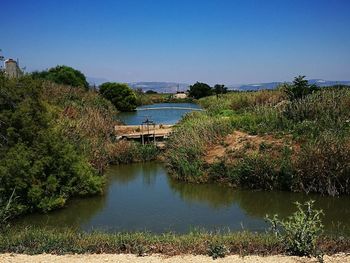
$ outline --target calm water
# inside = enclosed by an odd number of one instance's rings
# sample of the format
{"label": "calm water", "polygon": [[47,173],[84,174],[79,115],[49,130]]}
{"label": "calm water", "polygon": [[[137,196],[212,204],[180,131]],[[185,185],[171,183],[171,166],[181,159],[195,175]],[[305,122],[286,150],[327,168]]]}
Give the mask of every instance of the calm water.
{"label": "calm water", "polygon": [[186,232],[194,228],[204,228],[208,230],[213,230],[227,228],[234,230],[248,229],[254,231],[264,231],[267,226],[264,220],[265,215],[278,213],[282,216],[287,216],[296,209],[292,203],[296,201],[303,202],[311,198],[316,200],[316,206],[323,209],[326,215],[324,222],[327,232],[339,231],[344,234],[350,234],[350,197],[333,198],[316,195],[308,195],[285,192],[243,191],[213,184],[198,185],[185,183],[171,180],[162,164],[153,163],[124,165],[111,167],[107,173],[108,181],[104,196],[75,200],[69,203],[66,208],[44,215],[30,215],[19,220],[16,224],[63,227],[70,226],[89,231],[96,229],[107,231],[125,231],[146,230],[159,233],[166,231]]}
{"label": "calm water", "polygon": [[[118,114],[117,118],[126,124],[131,125],[138,125],[142,123],[146,118],[153,120],[156,124],[174,124],[180,120],[182,116],[191,111],[192,110],[174,109],[163,109],[161,110],[146,110],[130,112],[125,112]],[[197,109],[201,107],[197,104],[191,103],[156,103],[158,104],[147,105],[139,107],[136,109],[149,108],[175,107],[193,108]]]}

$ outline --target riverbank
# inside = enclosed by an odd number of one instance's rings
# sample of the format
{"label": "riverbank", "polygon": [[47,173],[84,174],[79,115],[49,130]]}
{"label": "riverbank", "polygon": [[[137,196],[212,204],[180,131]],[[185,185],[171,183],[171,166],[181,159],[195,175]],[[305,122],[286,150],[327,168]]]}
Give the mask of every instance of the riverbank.
{"label": "riverbank", "polygon": [[[209,257],[200,255],[184,255],[168,257],[161,255],[154,255],[141,257],[131,254],[103,254],[61,255],[42,254],[40,255],[10,254],[0,254],[0,261],[6,263],[18,263],[37,262],[44,263],[48,262],[64,263],[68,262],[73,263],[84,263],[88,262],[91,263],[110,262],[141,263],[145,262],[150,263],[159,263],[157,262],[174,263],[189,262],[194,263],[219,262],[226,263],[224,262],[237,263],[269,263],[273,262],[288,263],[304,263],[319,262],[316,258],[283,256],[284,255],[266,256],[247,256],[243,257],[236,255],[229,256],[225,258],[214,260]],[[350,262],[350,256],[345,254],[339,254],[331,256],[324,256],[324,262],[341,263]]]}
{"label": "riverbank", "polygon": [[[91,233],[76,231],[69,229],[27,228],[18,229],[12,228],[4,232],[0,237],[0,253],[41,254],[45,253],[61,255],[64,254],[79,254],[92,253],[120,254],[120,253],[141,255],[160,254],[170,256],[187,254],[196,255],[224,256],[231,255],[238,255],[243,256],[254,255],[258,255],[262,256],[287,254],[287,250],[283,246],[278,238],[274,234],[246,232],[191,232],[187,234],[163,233],[165,234],[154,234],[146,232],[112,233],[95,232]],[[341,236],[337,237],[326,236],[322,236],[317,239],[317,249],[325,255],[334,255],[338,253],[350,253],[350,239]]]}
{"label": "riverbank", "polygon": [[174,178],[188,182],[219,182],[238,188],[265,190],[281,190],[297,192],[314,193],[333,196],[350,194],[349,178],[350,170],[350,146],[349,142],[350,126],[350,88],[324,88],[297,99],[288,98],[287,93],[282,90],[251,92],[234,92],[217,97],[213,96],[200,99],[199,103],[207,110],[203,113],[193,113],[182,120],[170,137],[167,146],[166,163]]}

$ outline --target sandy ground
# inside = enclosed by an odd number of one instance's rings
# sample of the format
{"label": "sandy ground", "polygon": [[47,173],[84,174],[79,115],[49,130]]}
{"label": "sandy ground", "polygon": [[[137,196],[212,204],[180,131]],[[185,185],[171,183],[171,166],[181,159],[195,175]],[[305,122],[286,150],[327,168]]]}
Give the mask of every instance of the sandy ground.
{"label": "sandy ground", "polygon": [[[268,256],[264,257],[258,256],[247,256],[243,258],[236,255],[226,257],[222,259],[214,260],[207,256],[201,256],[187,255],[168,257],[160,255],[155,255],[142,257],[138,257],[134,255],[126,254],[94,254],[72,255],[65,255],[59,256],[55,255],[43,254],[33,256],[20,254],[0,254],[0,263],[7,263],[13,262],[20,263],[30,263],[34,262],[47,263],[65,263],[69,262],[78,263],[86,263],[90,262],[94,263],[105,262],[115,262],[138,263],[156,263],[160,262],[171,263],[178,263],[185,262],[198,263],[215,262],[220,263],[224,262],[237,263],[266,263],[271,262],[292,263],[296,262],[300,263],[309,262],[319,262],[315,259],[283,256]],[[325,262],[343,263],[350,262],[350,255],[339,254],[331,257],[325,256],[324,258]]]}
{"label": "sandy ground", "polygon": [[[118,135],[123,136],[121,135],[127,136],[125,135],[133,136],[131,135],[137,136],[148,133],[148,128],[144,126],[143,128],[143,132],[141,132],[142,128],[141,125],[118,125],[116,126],[115,127],[115,131]],[[173,125],[155,125],[155,127],[151,126],[149,126],[149,133],[151,134],[156,133],[154,134],[162,135],[171,133]]]}
{"label": "sandy ground", "polygon": [[[224,139],[223,143],[217,143],[217,144],[208,146],[206,152],[205,161],[210,164],[214,163],[219,160],[222,160],[223,156],[229,157],[229,160],[232,164],[241,159],[241,154],[236,155],[231,153],[237,153],[241,152],[247,154],[251,154],[259,150],[262,144],[268,145],[268,149],[264,149],[269,152],[269,156],[274,157],[278,157],[280,152],[282,152],[285,145],[291,144],[291,136],[286,136],[282,139],[275,138],[271,135],[250,135],[247,133],[240,131],[235,131],[231,134],[227,135]],[[298,152],[300,147],[294,143],[293,148],[294,152]]]}

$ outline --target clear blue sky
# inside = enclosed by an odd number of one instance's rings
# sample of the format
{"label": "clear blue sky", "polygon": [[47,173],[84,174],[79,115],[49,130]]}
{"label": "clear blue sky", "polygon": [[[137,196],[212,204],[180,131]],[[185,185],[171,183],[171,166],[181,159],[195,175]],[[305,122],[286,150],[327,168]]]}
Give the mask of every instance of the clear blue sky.
{"label": "clear blue sky", "polygon": [[72,66],[79,69],[88,76],[123,82],[140,81],[173,81],[191,83],[197,80],[210,83],[249,83],[291,80],[295,75],[302,74],[310,78],[321,78],[331,80],[350,80],[350,0],[213,0],[209,1],[173,0],[113,0],[107,1],[69,0],[0,0],[1,19],[0,26],[0,47],[6,57],[20,58],[21,64],[29,70],[40,70],[60,64]]}

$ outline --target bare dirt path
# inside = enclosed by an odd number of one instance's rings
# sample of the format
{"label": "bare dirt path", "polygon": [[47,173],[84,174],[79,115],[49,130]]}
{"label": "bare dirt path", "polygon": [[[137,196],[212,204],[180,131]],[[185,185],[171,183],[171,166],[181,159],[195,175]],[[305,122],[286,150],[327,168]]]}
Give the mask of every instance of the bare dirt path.
{"label": "bare dirt path", "polygon": [[[267,263],[271,262],[292,263],[300,263],[319,262],[315,259],[283,256],[268,256],[264,257],[260,256],[251,256],[241,257],[237,255],[228,256],[222,259],[214,260],[207,256],[197,255],[199,256],[189,255],[185,255],[168,257],[160,255],[154,255],[142,257],[137,257],[136,255],[126,254],[93,254],[71,255],[60,255],[62,256],[46,254],[34,255],[33,256],[21,254],[0,254],[0,262],[3,263],[46,263],[98,263],[102,262],[139,263],[156,263],[160,262],[171,263],[180,263],[184,262],[199,263],[213,262],[220,263],[226,262],[235,263]],[[345,263],[350,262],[350,255],[339,254],[331,257],[327,256],[324,257],[324,262],[341,263]]]}

